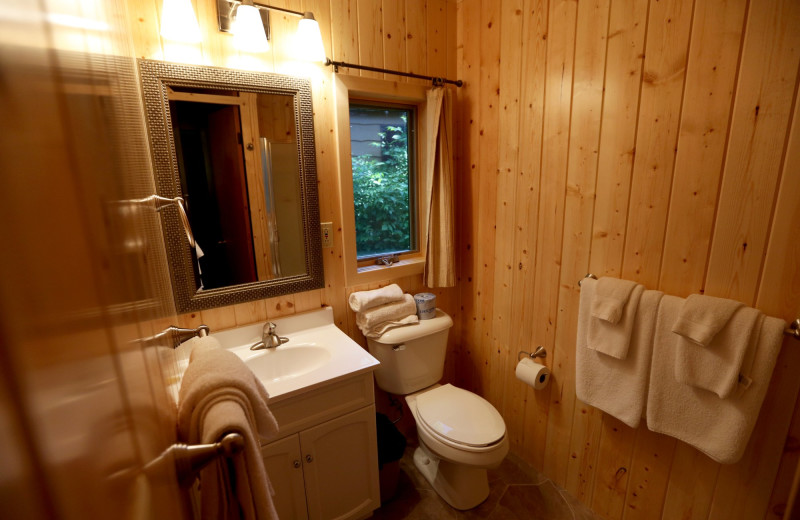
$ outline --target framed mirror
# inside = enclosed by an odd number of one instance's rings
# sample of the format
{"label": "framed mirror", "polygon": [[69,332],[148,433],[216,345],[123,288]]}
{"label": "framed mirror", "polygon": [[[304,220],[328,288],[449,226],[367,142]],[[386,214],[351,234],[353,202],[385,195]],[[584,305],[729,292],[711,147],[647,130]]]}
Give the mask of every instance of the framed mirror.
{"label": "framed mirror", "polygon": [[320,234],[311,89],[309,80],[279,75],[139,60],[149,138],[152,150],[158,196],[183,199],[196,244],[190,247],[176,207],[162,209],[162,221],[176,307],[179,312],[195,311],[324,287]]}

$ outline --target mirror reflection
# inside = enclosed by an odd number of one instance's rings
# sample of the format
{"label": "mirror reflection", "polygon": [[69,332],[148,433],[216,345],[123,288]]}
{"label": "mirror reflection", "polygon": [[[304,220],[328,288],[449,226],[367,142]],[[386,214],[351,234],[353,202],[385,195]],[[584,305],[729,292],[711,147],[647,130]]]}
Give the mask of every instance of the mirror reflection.
{"label": "mirror reflection", "polygon": [[305,272],[298,157],[299,150],[294,119],[294,98],[289,95],[172,87],[168,91],[172,127],[181,186],[197,245],[195,252],[197,290],[204,290],[301,274]]}
{"label": "mirror reflection", "polygon": [[238,303],[324,287],[324,280],[320,240],[311,89],[309,80],[278,75],[174,64],[148,60],[139,60],[151,146],[159,196],[183,198],[197,246],[189,247],[176,213],[168,209],[161,213],[177,311],[185,312]]}

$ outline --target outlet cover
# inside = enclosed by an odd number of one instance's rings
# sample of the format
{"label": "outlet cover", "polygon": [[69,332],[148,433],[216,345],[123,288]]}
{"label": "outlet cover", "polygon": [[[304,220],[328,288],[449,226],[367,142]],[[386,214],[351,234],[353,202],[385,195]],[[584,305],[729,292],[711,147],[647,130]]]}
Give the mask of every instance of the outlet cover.
{"label": "outlet cover", "polygon": [[329,248],[333,247],[333,226],[332,222],[324,222],[320,224],[321,228],[321,240],[323,248]]}

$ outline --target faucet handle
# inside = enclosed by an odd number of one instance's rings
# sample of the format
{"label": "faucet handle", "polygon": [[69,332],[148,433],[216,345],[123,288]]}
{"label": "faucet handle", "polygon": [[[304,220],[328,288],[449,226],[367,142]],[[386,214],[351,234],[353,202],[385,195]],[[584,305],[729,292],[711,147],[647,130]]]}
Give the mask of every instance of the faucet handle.
{"label": "faucet handle", "polygon": [[276,326],[276,324],[272,322],[268,322],[264,324],[263,328],[263,332],[265,335],[267,334],[271,335],[275,334]]}

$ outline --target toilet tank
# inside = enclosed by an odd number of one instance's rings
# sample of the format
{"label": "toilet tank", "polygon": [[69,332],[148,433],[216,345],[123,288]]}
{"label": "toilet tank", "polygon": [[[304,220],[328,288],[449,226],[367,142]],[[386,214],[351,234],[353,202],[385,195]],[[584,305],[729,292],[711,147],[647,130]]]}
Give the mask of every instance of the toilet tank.
{"label": "toilet tank", "polygon": [[435,384],[442,378],[449,330],[453,324],[452,318],[443,311],[437,308],[434,319],[422,320],[417,324],[399,327],[388,331],[378,338],[368,338],[368,351],[381,362],[375,374],[378,386],[385,391],[397,395],[406,395]]}

